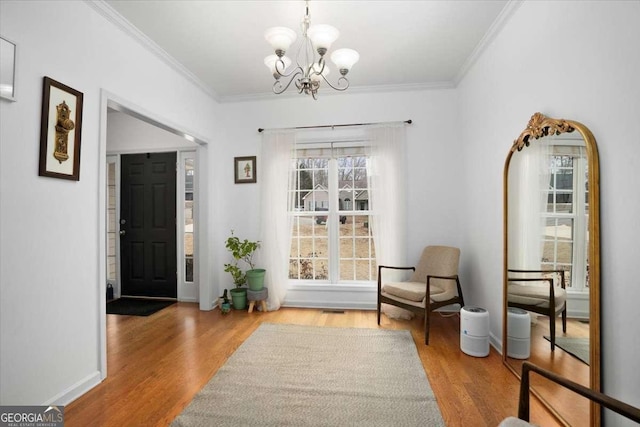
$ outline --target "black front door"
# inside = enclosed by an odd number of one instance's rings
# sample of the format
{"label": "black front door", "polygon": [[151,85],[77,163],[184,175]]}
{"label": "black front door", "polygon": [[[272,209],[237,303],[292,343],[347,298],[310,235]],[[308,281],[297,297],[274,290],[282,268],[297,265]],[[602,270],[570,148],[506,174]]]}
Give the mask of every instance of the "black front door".
{"label": "black front door", "polygon": [[176,152],[171,153],[154,153],[121,155],[121,197],[120,230],[121,265],[122,295],[177,298],[176,221]]}

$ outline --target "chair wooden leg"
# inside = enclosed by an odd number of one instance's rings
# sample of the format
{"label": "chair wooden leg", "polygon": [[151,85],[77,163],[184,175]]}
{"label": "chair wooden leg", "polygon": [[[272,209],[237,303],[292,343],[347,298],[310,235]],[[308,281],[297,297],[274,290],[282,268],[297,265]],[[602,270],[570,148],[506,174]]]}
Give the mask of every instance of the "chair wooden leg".
{"label": "chair wooden leg", "polygon": [[562,312],[562,323],[563,333],[566,333],[567,323],[567,312],[566,305],[564,309]]}
{"label": "chair wooden leg", "polygon": [[556,324],[556,318],[554,314],[553,314],[551,315],[550,316],[550,341],[551,351],[555,351],[555,337],[556,327],[555,322]]}
{"label": "chair wooden leg", "polygon": [[429,320],[430,314],[430,310],[427,308],[425,311],[425,326],[424,324],[425,332],[425,345],[428,345],[429,343],[429,334],[430,318]]}
{"label": "chair wooden leg", "polygon": [[464,307],[464,299],[459,278],[456,278],[456,282],[458,291],[458,295],[460,299],[460,306],[461,308]]}
{"label": "chair wooden leg", "polygon": [[381,317],[381,304],[379,299],[378,298],[377,307],[377,324],[380,325]]}

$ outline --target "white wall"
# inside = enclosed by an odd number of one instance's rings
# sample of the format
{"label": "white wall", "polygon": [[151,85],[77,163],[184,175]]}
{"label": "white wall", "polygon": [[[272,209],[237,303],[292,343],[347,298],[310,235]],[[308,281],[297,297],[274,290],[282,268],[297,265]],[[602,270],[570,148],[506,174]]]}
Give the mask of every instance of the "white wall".
{"label": "white wall", "polygon": [[[215,242],[217,258],[224,261],[228,258],[223,242],[231,228],[243,237],[257,239],[259,235],[259,217],[255,204],[261,188],[259,184],[233,184],[233,156],[259,155],[261,136],[257,128],[303,126],[404,120],[412,119],[414,124],[406,125],[408,188],[407,224],[409,232],[407,245],[410,264],[417,262],[423,247],[429,244],[441,244],[459,246],[461,239],[459,228],[463,215],[458,208],[465,190],[462,185],[462,161],[459,155],[463,146],[459,137],[455,91],[445,89],[408,92],[362,94],[332,94],[330,90],[321,91],[317,101],[305,96],[283,98],[273,95],[273,100],[258,101],[224,105],[225,139],[229,142],[220,148],[216,178],[219,200],[233,200],[233,204],[218,204],[215,227],[218,232]],[[342,293],[338,296],[324,293],[311,296],[302,292],[289,292],[285,303],[295,305],[363,307],[362,302],[369,308],[375,307],[376,293],[371,291],[364,294],[360,292]],[[231,286],[229,275],[220,269],[217,276],[221,289]],[[473,279],[462,277],[464,289],[472,285]],[[257,168],[265,167],[258,158]],[[231,208],[236,215],[228,215]],[[467,255],[463,251],[462,264]]]}
{"label": "white wall", "polygon": [[[6,1],[0,2],[0,26],[3,35],[18,44],[17,83],[18,102],[0,101],[0,236],[0,405],[54,403],[65,404],[100,380],[100,317],[104,312],[104,268],[100,271],[99,247],[103,231],[98,229],[104,214],[100,209],[104,196],[104,146],[100,146],[101,88],[114,94],[212,141],[216,139],[216,104],[193,84],[117,28],[83,1]],[[43,76],[48,76],[84,93],[80,182],[38,177],[39,139]]]}
{"label": "white wall", "polygon": [[143,152],[146,150],[157,151],[196,150],[197,144],[177,135],[133,117],[128,114],[111,110],[108,112],[107,127],[107,153],[120,153]]}
{"label": "white wall", "polygon": [[[640,407],[640,371],[636,368],[640,349],[640,323],[637,316],[640,287],[637,282],[638,242],[640,238],[637,216],[640,211],[640,192],[637,187],[640,152],[638,121],[640,114],[640,49],[640,2],[612,1],[527,1],[520,7],[458,87],[460,114],[465,148],[467,189],[465,196],[464,246],[471,259],[466,274],[478,278],[472,294],[478,303],[488,307],[492,313],[501,313],[502,283],[502,176],[505,157],[513,141],[525,127],[531,115],[538,111],[551,117],[576,120],[588,126],[595,136],[599,148],[601,177],[601,262],[603,389],[609,394]],[[501,336],[501,317],[492,315],[491,330],[494,335]],[[607,413],[608,425],[621,425],[621,421]]]}

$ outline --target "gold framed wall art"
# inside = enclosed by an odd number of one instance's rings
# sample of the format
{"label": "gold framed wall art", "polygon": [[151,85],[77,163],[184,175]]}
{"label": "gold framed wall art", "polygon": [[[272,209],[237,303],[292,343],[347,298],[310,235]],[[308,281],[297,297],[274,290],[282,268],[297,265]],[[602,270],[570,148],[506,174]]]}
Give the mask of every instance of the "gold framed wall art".
{"label": "gold framed wall art", "polygon": [[80,157],[83,99],[83,93],[69,87],[48,77],[44,77],[41,128],[39,175],[51,177],[79,181]]}

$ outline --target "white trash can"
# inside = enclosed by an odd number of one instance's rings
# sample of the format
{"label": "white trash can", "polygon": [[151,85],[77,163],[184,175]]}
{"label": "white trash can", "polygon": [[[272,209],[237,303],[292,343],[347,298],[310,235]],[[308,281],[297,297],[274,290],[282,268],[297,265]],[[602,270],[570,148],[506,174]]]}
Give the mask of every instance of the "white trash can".
{"label": "white trash can", "polygon": [[489,355],[489,314],[486,309],[477,307],[465,307],[460,310],[460,317],[461,321],[460,328],[460,345],[463,352],[469,355],[477,357],[485,357]]}
{"label": "white trash can", "polygon": [[519,308],[509,307],[507,315],[507,356],[516,359],[528,359],[530,356],[530,348],[531,342],[530,338],[531,334],[531,321],[530,314],[524,310]]}

